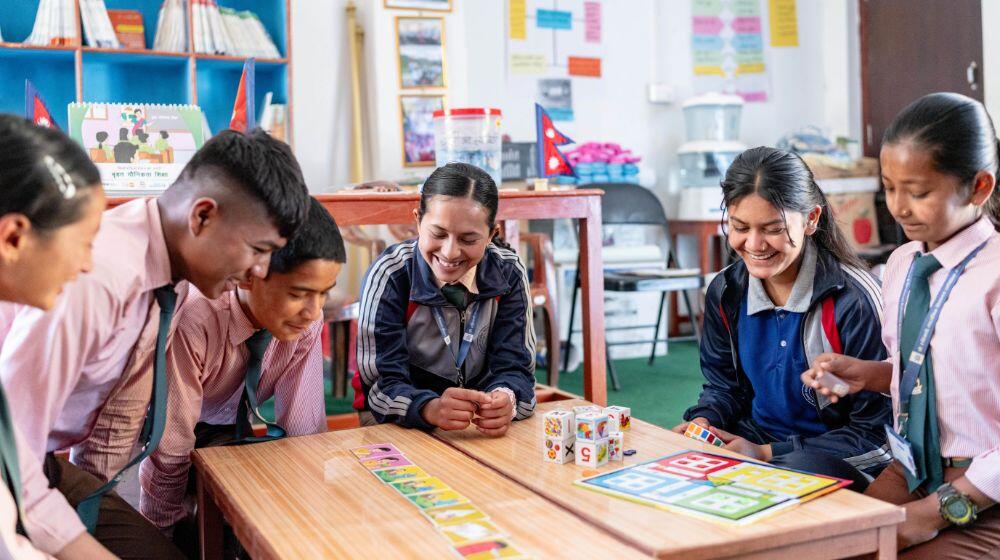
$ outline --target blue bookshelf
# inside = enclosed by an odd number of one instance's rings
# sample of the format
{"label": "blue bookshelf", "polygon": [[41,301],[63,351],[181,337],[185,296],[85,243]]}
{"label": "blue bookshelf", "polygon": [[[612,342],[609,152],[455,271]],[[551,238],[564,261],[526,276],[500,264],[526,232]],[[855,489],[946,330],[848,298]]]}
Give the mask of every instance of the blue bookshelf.
{"label": "blue bookshelf", "polygon": [[[46,101],[57,122],[62,126],[66,120],[66,106],[73,101],[196,104],[201,107],[213,133],[225,129],[228,125],[243,64],[243,58],[193,53],[193,40],[189,37],[188,53],[172,53],[127,49],[101,49],[82,46],[31,47],[20,44],[31,34],[39,0],[1,0],[0,5],[0,28],[4,41],[0,43],[0,112],[24,113],[24,79],[30,79]],[[219,6],[254,12],[277,45],[282,58],[273,60],[257,60],[255,98],[258,120],[266,93],[273,92],[273,102],[291,104],[289,48],[290,21],[288,0],[218,0]],[[108,9],[132,9],[142,12],[147,47],[153,44],[162,0],[104,0]],[[291,110],[288,111],[288,138],[291,138]]]}

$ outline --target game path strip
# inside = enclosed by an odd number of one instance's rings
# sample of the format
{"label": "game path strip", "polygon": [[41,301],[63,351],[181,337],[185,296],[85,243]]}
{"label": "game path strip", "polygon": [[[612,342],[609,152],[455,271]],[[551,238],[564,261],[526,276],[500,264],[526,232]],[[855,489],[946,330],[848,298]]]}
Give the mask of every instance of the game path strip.
{"label": "game path strip", "polygon": [[431,475],[408,460],[403,453],[392,444],[383,443],[354,448],[350,450],[365,468],[412,503],[434,525],[437,530],[451,545],[458,556],[467,560],[484,560],[496,558],[527,558],[491,520],[487,515],[441,480]]}

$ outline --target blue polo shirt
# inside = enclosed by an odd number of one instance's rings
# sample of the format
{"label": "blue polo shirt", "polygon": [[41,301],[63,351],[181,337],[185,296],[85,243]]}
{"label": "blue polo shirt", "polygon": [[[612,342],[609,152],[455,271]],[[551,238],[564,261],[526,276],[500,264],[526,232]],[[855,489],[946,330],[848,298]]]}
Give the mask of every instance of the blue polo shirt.
{"label": "blue polo shirt", "polygon": [[809,366],[802,340],[803,321],[811,303],[816,263],[815,248],[811,242],[807,242],[799,272],[788,300],[783,307],[776,307],[767,294],[760,280],[751,276],[742,302],[737,331],[740,362],[753,387],[752,419],[763,429],[780,441],[785,441],[791,436],[813,437],[828,432],[816,408],[813,393],[806,388],[799,377]]}

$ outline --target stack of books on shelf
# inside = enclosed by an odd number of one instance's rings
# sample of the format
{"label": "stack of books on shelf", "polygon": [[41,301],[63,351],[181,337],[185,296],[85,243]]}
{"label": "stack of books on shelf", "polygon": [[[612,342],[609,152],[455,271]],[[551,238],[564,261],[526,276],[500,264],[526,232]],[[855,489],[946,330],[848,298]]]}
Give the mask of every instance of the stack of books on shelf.
{"label": "stack of books on shelf", "polygon": [[28,45],[39,46],[75,46],[80,42],[77,33],[75,6],[75,0],[40,0],[33,29],[31,33],[24,43]]}
{"label": "stack of books on shelf", "polygon": [[167,52],[183,52],[187,50],[187,36],[186,27],[187,16],[183,0],[165,0],[160,9],[157,28],[154,39],[153,50]]}
{"label": "stack of books on shelf", "polygon": [[142,14],[139,10],[114,10],[108,9],[107,13],[114,31],[116,37],[123,47],[129,49],[145,49],[145,29]]}
{"label": "stack of books on shelf", "polygon": [[287,142],[287,106],[284,104],[277,104],[272,102],[273,92],[267,92],[264,101],[264,106],[260,122],[260,127],[269,133],[274,138]]}
{"label": "stack of books on shelf", "polygon": [[122,46],[118,39],[112,26],[104,0],[79,0],[80,12],[86,45],[93,47],[117,49]]}
{"label": "stack of books on shelf", "polygon": [[192,0],[192,8],[193,34],[195,51],[199,53],[262,58],[281,58],[280,53],[258,17],[251,11],[237,11],[226,8],[220,8],[215,0]]}

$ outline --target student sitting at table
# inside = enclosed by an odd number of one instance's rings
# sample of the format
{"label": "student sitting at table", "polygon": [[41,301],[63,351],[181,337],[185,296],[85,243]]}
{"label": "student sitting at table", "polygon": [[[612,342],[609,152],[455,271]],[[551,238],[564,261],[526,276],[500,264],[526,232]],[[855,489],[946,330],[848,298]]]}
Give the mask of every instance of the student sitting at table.
{"label": "student sitting at table", "polygon": [[[855,489],[863,489],[890,461],[882,426],[892,417],[887,397],[867,391],[834,404],[803,388],[800,378],[812,359],[831,349],[864,359],[883,359],[886,353],[881,343],[881,296],[876,281],[865,271],[831,216],[829,205],[805,163],[796,154],[760,146],[741,153],[727,171],[722,187],[728,219],[728,244],[742,259],[722,271],[709,285],[701,344],[701,368],[706,381],[698,403],[686,411],[684,419],[713,429],[730,449],[754,458],[795,469],[850,479]],[[674,429],[683,434],[686,422]]]}
{"label": "student sitting at table", "polygon": [[410,428],[460,430],[473,423],[482,434],[497,436],[505,434],[512,420],[530,417],[536,404],[534,393],[535,343],[529,287],[525,269],[515,253],[500,241],[495,220],[499,202],[497,186],[486,172],[470,164],[452,163],[436,169],[424,183],[419,208],[415,210],[418,238],[389,247],[368,270],[361,301],[357,349],[358,373],[352,381],[362,424],[393,422]]}
{"label": "student sitting at table", "polygon": [[833,373],[849,385],[851,391],[867,390],[891,392],[896,418],[890,438],[895,460],[866,490],[867,495],[906,507],[906,517],[897,534],[903,558],[976,559],[1000,558],[1000,425],[1000,207],[1000,190],[996,186],[1000,149],[993,124],[982,103],[955,93],[938,93],[922,97],[902,110],[886,130],[879,158],[888,209],[912,241],[896,249],[887,261],[884,284],[886,325],[882,336],[891,357],[883,361],[869,361],[841,355],[821,355],[801,377],[809,386],[828,393],[818,382],[825,372]]}
{"label": "student sitting at table", "polygon": [[[253,278],[214,301],[193,291],[177,313],[176,327],[166,356],[171,383],[168,398],[168,412],[164,436],[157,450],[140,465],[140,512],[161,529],[171,527],[186,517],[184,499],[189,486],[190,454],[194,448],[269,438],[252,438],[251,420],[266,424],[270,438],[312,434],[326,431],[323,364],[321,342],[323,305],[346,257],[344,244],[337,225],[321,203],[312,198],[308,219],[286,246],[272,254],[267,278]],[[268,423],[258,410],[260,404],[274,396],[276,420]],[[178,534],[174,541],[181,545]]]}

